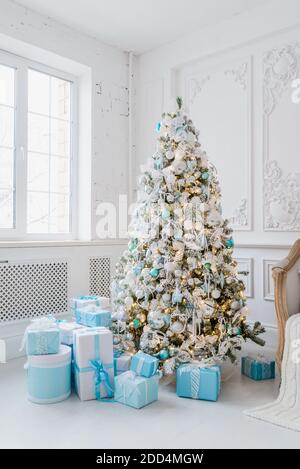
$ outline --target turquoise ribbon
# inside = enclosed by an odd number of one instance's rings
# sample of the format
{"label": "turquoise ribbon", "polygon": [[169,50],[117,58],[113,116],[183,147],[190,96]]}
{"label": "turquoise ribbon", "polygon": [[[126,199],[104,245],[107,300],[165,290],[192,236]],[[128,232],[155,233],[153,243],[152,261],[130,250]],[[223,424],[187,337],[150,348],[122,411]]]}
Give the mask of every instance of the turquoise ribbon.
{"label": "turquoise ribbon", "polygon": [[105,364],[100,360],[100,335],[96,335],[94,340],[95,354],[95,359],[89,361],[91,366],[83,368],[79,368],[75,362],[75,367],[76,371],[81,372],[87,372],[94,371],[95,391],[95,395],[97,400],[102,400],[105,398],[101,398],[101,383],[105,386],[107,393],[107,398],[111,399],[114,393],[112,387],[110,383],[109,375],[107,370],[114,367],[113,363]]}
{"label": "turquoise ribbon", "polygon": [[107,397],[112,399],[113,395],[113,390],[110,384],[109,375],[103,364],[100,360],[91,360],[90,363],[95,372],[95,389],[96,399],[100,401],[101,397],[100,388],[101,384],[104,384],[106,388],[107,392]]}

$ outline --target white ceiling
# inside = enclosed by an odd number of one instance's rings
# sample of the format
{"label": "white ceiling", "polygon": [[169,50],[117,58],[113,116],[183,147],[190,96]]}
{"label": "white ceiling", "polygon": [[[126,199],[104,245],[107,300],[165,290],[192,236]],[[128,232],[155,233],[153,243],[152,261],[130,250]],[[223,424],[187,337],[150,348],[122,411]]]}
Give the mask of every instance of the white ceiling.
{"label": "white ceiling", "polygon": [[261,5],[272,0],[17,0],[16,2],[59,21],[78,30],[124,50],[131,50],[138,54],[174,40],[188,33],[212,24],[228,19],[233,16]]}

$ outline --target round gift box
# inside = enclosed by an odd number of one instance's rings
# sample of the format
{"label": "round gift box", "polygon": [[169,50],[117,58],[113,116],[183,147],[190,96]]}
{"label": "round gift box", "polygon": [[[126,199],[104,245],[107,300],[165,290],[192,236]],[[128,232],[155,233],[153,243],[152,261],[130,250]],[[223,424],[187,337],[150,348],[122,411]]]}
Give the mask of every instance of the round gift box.
{"label": "round gift box", "polygon": [[46,404],[58,402],[68,398],[71,392],[71,347],[61,344],[59,353],[47,355],[38,355],[28,356],[28,360],[25,366],[27,370],[27,379],[28,399],[33,402],[41,404]]}

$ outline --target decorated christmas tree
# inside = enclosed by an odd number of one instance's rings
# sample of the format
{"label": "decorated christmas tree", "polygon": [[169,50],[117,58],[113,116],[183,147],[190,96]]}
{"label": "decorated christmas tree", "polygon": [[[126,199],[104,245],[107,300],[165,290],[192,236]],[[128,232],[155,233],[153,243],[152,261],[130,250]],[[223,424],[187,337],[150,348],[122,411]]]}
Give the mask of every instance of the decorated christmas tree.
{"label": "decorated christmas tree", "polygon": [[183,111],[181,98],[177,98],[177,111],[162,114],[162,120],[157,125],[157,149],[152,158],[144,168],[139,179],[138,199],[129,229],[130,241],[117,266],[113,286],[113,300],[115,343],[115,349],[134,351],[140,350],[158,357],[165,375],[172,373],[180,363],[196,360],[221,361],[227,358],[234,362],[236,352],[248,338],[263,346],[263,341],[257,336],[264,331],[260,323],[255,323],[252,329],[246,322],[248,312],[243,282],[239,279],[236,262],[233,258],[233,244],[232,231],[227,220],[222,218],[220,188],[215,167],[209,161],[198,140],[198,132],[189,118]]}

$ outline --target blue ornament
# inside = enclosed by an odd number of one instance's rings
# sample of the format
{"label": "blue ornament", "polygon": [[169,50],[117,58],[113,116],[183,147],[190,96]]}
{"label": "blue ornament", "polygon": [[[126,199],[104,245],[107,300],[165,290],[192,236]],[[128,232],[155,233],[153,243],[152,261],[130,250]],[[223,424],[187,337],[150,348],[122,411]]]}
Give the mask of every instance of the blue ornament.
{"label": "blue ornament", "polygon": [[203,172],[201,176],[202,180],[207,180],[209,178],[209,174],[206,170],[205,172]]}
{"label": "blue ornament", "polygon": [[133,326],[135,329],[139,328],[140,324],[140,320],[138,319],[134,319],[133,322]]}
{"label": "blue ornament", "polygon": [[133,268],[133,273],[136,275],[140,275],[141,272],[143,267],[141,266],[143,265],[138,265]]}
{"label": "blue ornament", "polygon": [[167,349],[162,349],[161,351],[160,349],[159,356],[161,360],[165,360],[169,357],[169,353]]}
{"label": "blue ornament", "polygon": [[150,271],[150,273],[151,277],[156,278],[159,274],[159,270],[155,268],[152,268]]}
{"label": "blue ornament", "polygon": [[136,239],[134,239],[130,241],[128,245],[128,248],[130,252],[134,251],[138,244],[138,240]]}
{"label": "blue ornament", "polygon": [[159,121],[156,125],[156,130],[159,132],[161,128],[161,124]]}
{"label": "blue ornament", "polygon": [[232,238],[231,238],[226,241],[226,245],[228,248],[232,248],[234,246],[234,242]]}
{"label": "blue ornament", "polygon": [[168,209],[164,208],[162,212],[162,216],[163,220],[168,220],[170,217],[170,211]]}
{"label": "blue ornament", "polygon": [[182,300],[183,295],[182,294],[179,290],[177,290],[173,293],[172,298],[172,303],[175,304],[180,303]]}
{"label": "blue ornament", "polygon": [[166,314],[163,316],[163,319],[165,323],[166,326],[169,326],[170,322],[170,315]]}

